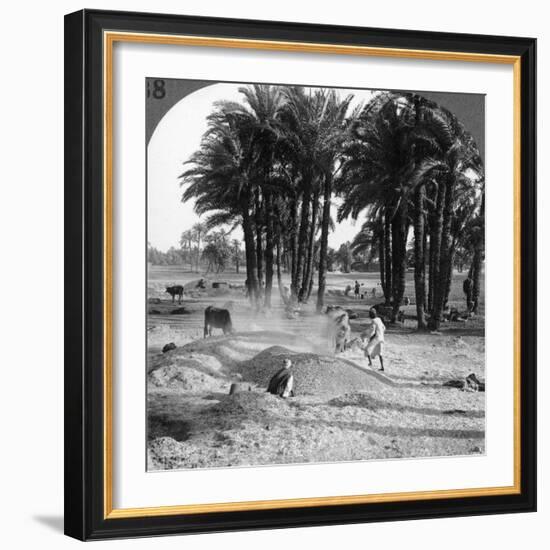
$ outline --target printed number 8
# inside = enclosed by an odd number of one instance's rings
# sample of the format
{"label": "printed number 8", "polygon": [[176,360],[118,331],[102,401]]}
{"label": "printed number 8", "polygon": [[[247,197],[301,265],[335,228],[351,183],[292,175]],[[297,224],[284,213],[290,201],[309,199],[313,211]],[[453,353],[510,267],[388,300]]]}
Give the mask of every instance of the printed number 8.
{"label": "printed number 8", "polygon": [[[158,79],[153,81],[153,89],[152,94],[155,99],[160,99],[164,98],[166,94],[165,85],[165,81]],[[147,90],[147,96],[150,97],[151,95],[150,83],[148,81]]]}

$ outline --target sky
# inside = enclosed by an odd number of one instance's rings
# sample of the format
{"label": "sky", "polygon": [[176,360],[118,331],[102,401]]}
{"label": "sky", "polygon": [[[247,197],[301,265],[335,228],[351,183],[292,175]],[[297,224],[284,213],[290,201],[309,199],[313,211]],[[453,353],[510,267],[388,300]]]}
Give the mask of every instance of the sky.
{"label": "sky", "polygon": [[[181,234],[199,221],[199,217],[194,213],[192,201],[181,203],[182,190],[178,177],[185,169],[184,164],[199,147],[201,139],[207,128],[207,116],[212,112],[214,103],[220,100],[242,101],[242,95],[237,91],[242,84],[219,83],[211,85],[196,91],[185,97],[173,106],[158,124],[149,142],[147,150],[148,236],[148,242],[153,246],[164,251],[172,246],[178,247]],[[360,228],[362,221],[361,217],[356,221],[349,219],[337,224],[334,232],[329,235],[329,246],[336,248],[346,241],[351,241]],[[350,94],[355,95],[350,109],[358,104],[369,100],[375,92],[368,90],[349,90],[339,89],[335,91],[344,97]],[[239,227],[232,234],[232,238],[242,239],[242,232]],[[332,213],[335,220],[336,206],[332,206]]]}

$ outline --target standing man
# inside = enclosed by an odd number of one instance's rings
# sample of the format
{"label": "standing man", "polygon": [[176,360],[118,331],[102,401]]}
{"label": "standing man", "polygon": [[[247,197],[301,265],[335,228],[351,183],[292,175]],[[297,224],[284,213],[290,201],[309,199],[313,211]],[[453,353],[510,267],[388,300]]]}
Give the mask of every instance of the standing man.
{"label": "standing man", "polygon": [[357,280],[355,281],[354,290],[355,298],[358,299],[359,299],[360,295],[360,285],[358,281]]}
{"label": "standing man", "polygon": [[372,358],[378,356],[380,363],[380,371],[384,371],[383,355],[383,351],[385,339],[385,326],[381,319],[379,318],[375,309],[371,308],[369,311],[369,316],[372,321],[370,328],[360,335],[364,345],[364,353],[368,360],[370,368],[372,365]]}

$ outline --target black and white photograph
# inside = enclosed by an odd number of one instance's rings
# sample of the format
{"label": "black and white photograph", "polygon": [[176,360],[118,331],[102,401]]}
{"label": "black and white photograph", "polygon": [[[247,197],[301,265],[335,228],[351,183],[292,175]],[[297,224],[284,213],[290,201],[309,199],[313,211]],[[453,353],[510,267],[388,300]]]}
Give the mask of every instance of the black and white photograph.
{"label": "black and white photograph", "polygon": [[147,245],[147,467],[148,471],[479,455],[485,454],[485,176],[484,172],[485,98],[483,94],[322,87],[150,78],[146,78]]}

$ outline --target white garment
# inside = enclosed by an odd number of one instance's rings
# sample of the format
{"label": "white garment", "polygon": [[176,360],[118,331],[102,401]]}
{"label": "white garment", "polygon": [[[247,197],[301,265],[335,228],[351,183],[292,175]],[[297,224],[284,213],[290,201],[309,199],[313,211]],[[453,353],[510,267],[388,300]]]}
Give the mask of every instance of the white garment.
{"label": "white garment", "polygon": [[380,318],[376,317],[372,321],[370,334],[368,343],[366,348],[366,352],[369,357],[373,358],[377,356],[381,356],[383,354],[385,326]]}
{"label": "white garment", "polygon": [[370,337],[376,336],[374,338],[380,342],[384,342],[385,340],[384,336],[385,332],[385,326],[380,318],[377,317],[372,320]]}

